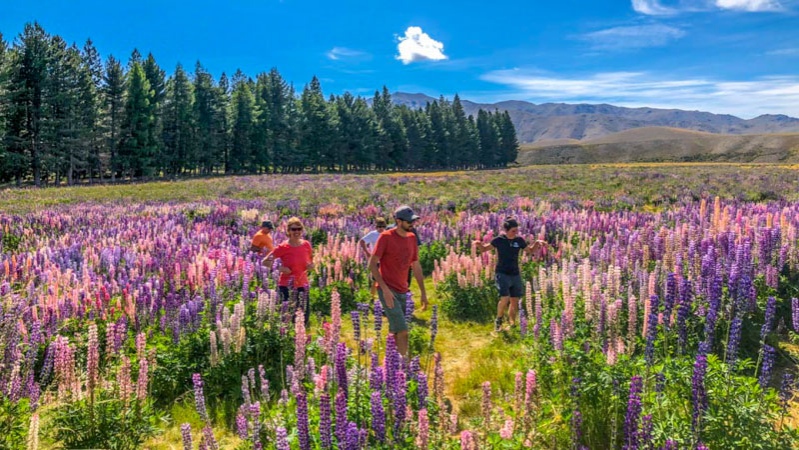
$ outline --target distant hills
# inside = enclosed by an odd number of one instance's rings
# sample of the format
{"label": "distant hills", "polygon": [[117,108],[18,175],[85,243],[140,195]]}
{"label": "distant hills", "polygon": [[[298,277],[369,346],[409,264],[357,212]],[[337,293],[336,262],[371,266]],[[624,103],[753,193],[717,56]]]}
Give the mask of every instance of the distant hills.
{"label": "distant hills", "polygon": [[[732,115],[674,109],[640,108],[629,108],[603,104],[575,104],[555,103],[535,104],[523,101],[506,101],[490,104],[483,104],[461,99],[467,114],[476,114],[479,109],[508,111],[515,126],[522,149],[518,161],[523,164],[659,161],[690,161],[799,162],[799,119],[783,115],[763,115],[747,120]],[[437,99],[423,94],[398,93],[391,94],[395,103],[420,108]]]}

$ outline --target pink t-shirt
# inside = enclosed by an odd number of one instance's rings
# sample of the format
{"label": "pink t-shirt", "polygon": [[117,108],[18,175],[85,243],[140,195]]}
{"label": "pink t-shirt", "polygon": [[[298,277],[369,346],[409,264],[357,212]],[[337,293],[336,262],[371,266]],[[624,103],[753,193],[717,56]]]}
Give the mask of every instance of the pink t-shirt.
{"label": "pink t-shirt", "polygon": [[277,246],[274,250],[272,254],[275,259],[280,258],[283,265],[291,270],[291,274],[281,273],[278,283],[279,286],[289,286],[290,281],[293,277],[293,287],[303,287],[308,286],[307,265],[312,262],[312,247],[308,241],[302,240],[299,246],[294,247],[285,242]]}

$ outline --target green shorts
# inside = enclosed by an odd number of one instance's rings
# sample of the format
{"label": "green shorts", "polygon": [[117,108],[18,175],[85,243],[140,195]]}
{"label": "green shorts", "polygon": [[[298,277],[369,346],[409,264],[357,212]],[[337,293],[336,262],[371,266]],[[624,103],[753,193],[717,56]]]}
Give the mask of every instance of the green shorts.
{"label": "green shorts", "polygon": [[389,323],[389,332],[393,334],[408,330],[408,329],[405,317],[406,303],[406,294],[402,293],[402,294],[392,291],[394,298],[394,308],[388,308],[385,301],[382,289],[378,288],[377,290],[381,305]]}

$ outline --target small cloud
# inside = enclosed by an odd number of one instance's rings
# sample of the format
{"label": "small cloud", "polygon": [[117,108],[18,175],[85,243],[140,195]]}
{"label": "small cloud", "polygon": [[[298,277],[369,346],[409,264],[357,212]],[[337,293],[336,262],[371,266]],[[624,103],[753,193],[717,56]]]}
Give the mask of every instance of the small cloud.
{"label": "small cloud", "polygon": [[443,43],[435,40],[422,31],[421,27],[412,26],[407,28],[403,37],[399,37],[398,54],[395,58],[401,61],[406,65],[412,62],[427,60],[435,61],[446,60],[447,56],[443,53],[444,49]]}
{"label": "small cloud", "polygon": [[651,25],[629,26],[616,27],[589,33],[581,36],[580,38],[590,42],[595,49],[629,49],[664,46],[670,42],[685,36],[686,32],[681,29],[669,26],[658,24]]}
{"label": "small cloud", "polygon": [[326,53],[327,59],[336,60],[349,59],[369,57],[368,53],[358,50],[348,48],[344,47],[334,47]]}
{"label": "small cloud", "polygon": [[677,13],[677,10],[662,5],[659,0],[632,0],[632,7],[636,12],[647,15],[673,15]]}
{"label": "small cloud", "polygon": [[783,10],[782,6],[778,0],[716,0],[715,4],[718,8],[732,10],[751,12],[770,12]]}
{"label": "small cloud", "polygon": [[785,49],[780,49],[769,51],[765,54],[767,55],[772,56],[792,56],[799,55],[799,48],[783,48]]}

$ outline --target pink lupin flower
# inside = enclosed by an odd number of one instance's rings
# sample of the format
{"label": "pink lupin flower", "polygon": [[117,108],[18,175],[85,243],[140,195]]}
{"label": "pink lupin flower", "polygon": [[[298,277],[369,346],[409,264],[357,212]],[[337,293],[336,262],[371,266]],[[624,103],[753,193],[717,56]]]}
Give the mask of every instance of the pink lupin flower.
{"label": "pink lupin flower", "polygon": [[424,408],[418,411],[418,432],[417,437],[415,441],[417,448],[424,450],[428,449],[429,435],[429,423],[427,410]]}
{"label": "pink lupin flower", "polygon": [[492,406],[491,397],[491,384],[488,380],[482,384],[482,390],[483,392],[481,408],[484,424],[485,429],[488,430],[491,425]]}
{"label": "pink lupin flower", "polygon": [[503,426],[500,430],[500,435],[502,439],[509,440],[513,437],[514,424],[514,420],[507,418]]}
{"label": "pink lupin flower", "polygon": [[304,314],[302,309],[297,309],[295,323],[295,358],[294,362],[295,372],[295,376],[300,380],[304,379],[305,365],[305,353],[307,339]]}
{"label": "pink lupin flower", "polygon": [[149,376],[148,361],[145,357],[139,361],[140,366],[139,371],[139,376],[137,380],[136,388],[136,396],[139,401],[142,401],[146,398],[149,381]]}
{"label": "pink lupin flower", "polygon": [[99,352],[98,331],[96,323],[89,324],[88,337],[87,370],[87,387],[91,397],[97,385],[99,373]]}
{"label": "pink lupin flower", "polygon": [[477,450],[476,443],[472,432],[468,430],[464,430],[461,434],[461,450]]}

